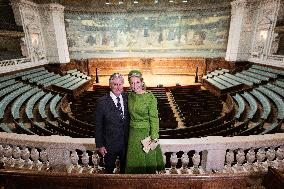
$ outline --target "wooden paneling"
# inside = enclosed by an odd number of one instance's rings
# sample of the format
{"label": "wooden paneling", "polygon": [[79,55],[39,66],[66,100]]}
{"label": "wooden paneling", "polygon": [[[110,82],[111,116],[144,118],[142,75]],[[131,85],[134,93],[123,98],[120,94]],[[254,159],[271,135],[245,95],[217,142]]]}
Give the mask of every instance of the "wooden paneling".
{"label": "wooden paneling", "polygon": [[[225,174],[203,175],[173,175],[139,174],[128,175],[126,174],[117,175],[99,174],[88,175],[84,174],[76,175],[75,174],[38,172],[27,172],[17,171],[17,172],[1,170],[0,173],[0,184],[6,189],[24,189],[22,188],[37,189],[39,188],[44,189],[54,188],[67,189],[89,189],[102,188],[106,189],[110,188],[125,189],[133,189],[131,188],[140,189],[188,189],[192,188],[197,189],[218,189],[222,188],[235,189],[245,189],[257,183],[244,174]],[[255,178],[256,181],[259,178]]]}
{"label": "wooden paneling", "polygon": [[100,58],[98,59],[89,59],[89,67],[90,75],[95,75],[96,68],[98,68],[98,75],[103,76],[110,75],[116,72],[126,75],[130,70],[135,69],[139,69],[144,73],[159,74],[163,74],[168,75],[166,74],[191,75],[195,75],[197,66],[198,68],[198,75],[202,75],[205,70],[205,58],[121,58],[117,59],[109,58]]}

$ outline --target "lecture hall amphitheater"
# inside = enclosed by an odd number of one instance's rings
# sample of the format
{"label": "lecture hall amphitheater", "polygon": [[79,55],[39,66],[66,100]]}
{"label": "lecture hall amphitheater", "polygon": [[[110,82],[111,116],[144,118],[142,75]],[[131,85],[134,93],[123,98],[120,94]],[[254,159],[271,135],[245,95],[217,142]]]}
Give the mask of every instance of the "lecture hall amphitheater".
{"label": "lecture hall amphitheater", "polygon": [[[70,189],[96,188],[157,189],[277,189],[284,188],[284,5],[284,0],[0,0],[0,189],[47,189],[51,188]],[[106,174],[104,167],[104,159],[97,153],[95,137],[95,114],[96,100],[109,92],[108,79],[112,73],[122,73],[125,77],[124,91],[129,93],[129,85],[126,78],[129,71],[137,68],[143,73],[147,87],[156,97],[158,102],[160,143],[164,159],[166,170],[155,174],[119,174],[119,160],[113,174]]]}

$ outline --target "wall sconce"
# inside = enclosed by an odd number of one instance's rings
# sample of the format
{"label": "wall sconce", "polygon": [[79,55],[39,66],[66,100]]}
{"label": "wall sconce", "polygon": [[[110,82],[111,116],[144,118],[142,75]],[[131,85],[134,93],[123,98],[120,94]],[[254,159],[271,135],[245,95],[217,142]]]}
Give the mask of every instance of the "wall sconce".
{"label": "wall sconce", "polygon": [[110,5],[111,4],[109,0],[106,0],[105,4],[108,5]]}
{"label": "wall sconce", "polygon": [[185,3],[189,2],[186,0],[181,1],[184,3]]}
{"label": "wall sconce", "polygon": [[174,1],[173,0],[169,0],[169,3],[173,3]]}
{"label": "wall sconce", "polygon": [[155,0],[154,2],[155,4],[159,3],[159,0]]}
{"label": "wall sconce", "polygon": [[121,0],[117,3],[120,5],[125,3]]}
{"label": "wall sconce", "polygon": [[134,0],[133,2],[134,4],[138,4],[138,0]]}

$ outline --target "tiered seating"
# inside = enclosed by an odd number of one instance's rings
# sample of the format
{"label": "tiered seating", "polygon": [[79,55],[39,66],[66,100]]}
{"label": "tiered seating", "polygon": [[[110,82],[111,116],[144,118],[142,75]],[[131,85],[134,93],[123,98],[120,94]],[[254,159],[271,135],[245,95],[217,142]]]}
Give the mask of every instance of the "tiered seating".
{"label": "tiered seating", "polygon": [[241,83],[245,84],[249,86],[253,86],[253,82],[251,82],[247,80],[236,76],[229,73],[225,73],[224,75],[226,78],[233,79],[231,80],[237,81]]}
{"label": "tiered seating", "polygon": [[278,80],[274,82],[276,83],[275,84],[283,88],[284,88],[284,81]]}
{"label": "tiered seating", "polygon": [[45,87],[49,86],[53,84],[58,84],[56,83],[64,82],[64,80],[70,78],[70,75],[66,75],[61,77],[56,78],[44,83],[43,86]]}
{"label": "tiered seating", "polygon": [[53,73],[48,73],[50,72],[47,73],[42,75],[36,76],[38,77],[33,77],[29,79],[29,82],[33,82],[37,83],[47,78],[49,78],[55,76],[55,74]]}
{"label": "tiered seating", "polygon": [[230,78],[231,74],[229,74],[229,70],[222,69],[220,70],[214,70],[214,71],[209,73],[202,77],[205,82],[217,90],[218,93],[225,93],[226,91],[233,90],[237,87],[239,87],[241,84],[240,80],[236,80],[235,78]]}
{"label": "tiered seating", "polygon": [[261,119],[265,120],[268,119],[269,116],[271,112],[271,108],[269,100],[265,97],[262,93],[255,89],[253,89],[250,93],[257,98],[259,102],[260,102],[262,106],[263,112],[261,116]]}
{"label": "tiered seating", "polygon": [[194,125],[213,120],[220,116],[221,116],[222,108],[222,104],[220,100],[215,96],[208,91],[206,90],[192,89],[184,88],[186,89],[180,88],[181,89],[177,88],[178,89],[172,89],[171,92],[173,95],[174,100],[178,107],[180,112],[180,116],[182,117],[184,121],[186,126],[189,126]]}
{"label": "tiered seating", "polygon": [[7,80],[0,83],[0,89],[4,88],[8,86],[13,85],[17,82],[16,81],[15,79],[9,79],[11,80]]}
{"label": "tiered seating", "polygon": [[61,77],[60,75],[56,74],[54,75],[49,77],[38,81],[35,83],[38,85],[49,86],[53,81],[54,80],[55,80]]}
{"label": "tiered seating", "polygon": [[248,71],[252,73],[259,74],[257,75],[261,75],[271,78],[276,79],[277,78],[277,74],[272,73],[265,71],[264,71],[257,69],[253,68],[253,66],[246,71]]}
{"label": "tiered seating", "polygon": [[284,76],[284,71],[271,68],[267,67],[254,64],[250,67],[252,68],[260,70],[266,72],[268,72],[276,74],[280,76]]}
{"label": "tiered seating", "polygon": [[72,102],[71,107],[72,112],[75,118],[82,121],[93,124],[95,124],[95,104],[98,98],[104,95],[108,92],[109,92],[109,88],[99,88],[94,91],[86,91],[83,93],[77,98]]}
{"label": "tiered seating", "polygon": [[169,103],[168,98],[166,94],[165,88],[160,88],[156,87],[158,88],[148,88],[147,90],[151,91],[157,99],[158,113],[160,114],[158,115],[160,120],[159,119],[160,128],[163,129],[172,128],[176,128],[178,125],[172,109]]}
{"label": "tiered seating", "polygon": [[[165,88],[147,88],[156,96],[158,103],[158,109],[160,121],[160,134],[161,138],[182,138],[199,137],[213,135],[231,136],[238,135],[263,134],[276,132],[282,124],[284,117],[284,105],[283,101],[284,89],[284,82],[282,78],[283,73],[273,69],[263,70],[260,68],[253,66],[252,67],[235,75],[231,74],[226,70],[216,70],[206,75],[205,80],[211,81],[224,90],[231,89],[237,89],[234,93],[235,102],[229,103],[220,100],[225,96],[218,98],[206,90],[201,90],[185,88],[178,88],[170,89],[175,103],[178,108],[179,117],[181,117],[184,124],[178,125],[166,93]],[[95,133],[95,103],[98,98],[109,92],[109,87],[99,87],[94,91],[87,91],[71,102],[71,111],[63,112],[61,107],[62,103],[63,95],[54,93],[51,86],[43,90],[36,87],[31,87],[36,84],[38,87],[49,86],[53,84],[63,87],[67,89],[73,90],[89,80],[86,75],[76,70],[67,71],[67,75],[63,76],[49,72],[42,67],[1,77],[0,78],[0,131],[7,132],[16,132],[28,134],[51,135],[55,134],[64,135],[68,135],[74,137],[94,137]],[[241,88],[242,84],[249,85],[252,89]],[[22,115],[24,109],[27,116]],[[33,83],[31,86],[24,83]],[[64,106],[69,106],[68,102]],[[12,124],[9,120],[13,120]]]}
{"label": "tiered seating", "polygon": [[53,94],[50,92],[47,94],[40,100],[39,105],[39,112],[41,116],[42,119],[46,119],[47,118],[46,109],[45,109],[49,100],[53,97]]}
{"label": "tiered seating", "polygon": [[15,120],[20,119],[20,109],[25,101],[29,98],[36,93],[40,91],[40,89],[38,88],[32,88],[32,89],[26,92],[17,98],[14,102],[12,106],[11,111],[12,115]]}
{"label": "tiered seating", "polygon": [[67,71],[67,74],[69,74],[73,76],[79,77],[84,79],[89,80],[92,78],[90,77],[85,74],[81,72],[76,69],[74,69],[72,70]]}
{"label": "tiered seating", "polygon": [[58,93],[57,95],[53,97],[50,103],[50,110],[54,118],[58,118],[59,116],[59,112],[58,114],[57,107],[59,102],[62,98],[62,95],[61,97]]}
{"label": "tiered seating", "polygon": [[33,113],[34,107],[37,102],[41,97],[45,95],[45,92],[44,91],[40,91],[34,95],[28,100],[25,110],[26,114],[28,118],[32,119],[34,118],[34,114]]}
{"label": "tiered seating", "polygon": [[263,76],[259,74],[254,73],[247,71],[242,71],[241,73],[250,77],[252,77],[262,81],[269,81],[269,77]]}
{"label": "tiered seating", "polygon": [[17,89],[22,87],[26,84],[19,82],[15,84],[2,89],[1,91],[0,89],[0,98],[15,90],[16,89]]}
{"label": "tiered seating", "polygon": [[31,86],[27,85],[26,85],[22,87],[16,90],[15,90],[9,94],[4,97],[0,102],[0,120],[4,118],[4,116],[5,110],[8,104],[10,103],[18,96],[32,88]]}
{"label": "tiered seating", "polygon": [[251,82],[255,84],[261,84],[261,80],[250,76],[246,75],[242,73],[236,73],[235,75],[243,79]]}
{"label": "tiered seating", "polygon": [[264,87],[277,93],[283,97],[284,97],[284,89],[281,87],[277,87],[279,86],[269,83],[266,85],[264,85]]}
{"label": "tiered seating", "polygon": [[253,119],[255,116],[257,112],[257,103],[255,99],[250,93],[246,92],[242,93],[244,94],[241,94],[249,104],[250,109],[247,115],[248,120],[249,119]]}
{"label": "tiered seating", "polygon": [[278,113],[277,118],[277,119],[282,120],[284,117],[284,104],[283,100],[279,95],[272,91],[268,89],[261,86],[260,87],[256,88],[270,98],[275,104],[277,108]]}
{"label": "tiered seating", "polygon": [[237,119],[241,119],[241,117],[244,113],[245,109],[245,102],[243,98],[238,93],[234,96],[233,97],[237,103],[238,107],[238,110],[235,116]]}
{"label": "tiered seating", "polygon": [[41,70],[43,71],[36,72],[31,74],[25,75],[20,78],[23,80],[29,80],[33,78],[39,77],[40,76],[45,75],[49,73],[47,70]]}

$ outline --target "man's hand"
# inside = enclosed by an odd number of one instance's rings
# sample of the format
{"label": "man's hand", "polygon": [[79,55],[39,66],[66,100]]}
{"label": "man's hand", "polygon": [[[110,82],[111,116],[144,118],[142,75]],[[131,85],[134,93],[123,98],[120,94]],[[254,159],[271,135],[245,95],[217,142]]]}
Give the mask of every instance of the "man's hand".
{"label": "man's hand", "polygon": [[105,156],[106,153],[107,155],[107,151],[105,147],[102,147],[98,149],[99,153],[104,156]]}

